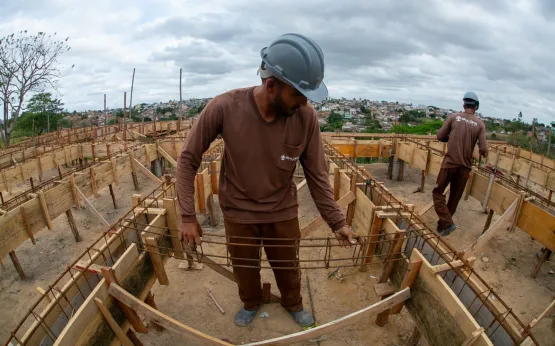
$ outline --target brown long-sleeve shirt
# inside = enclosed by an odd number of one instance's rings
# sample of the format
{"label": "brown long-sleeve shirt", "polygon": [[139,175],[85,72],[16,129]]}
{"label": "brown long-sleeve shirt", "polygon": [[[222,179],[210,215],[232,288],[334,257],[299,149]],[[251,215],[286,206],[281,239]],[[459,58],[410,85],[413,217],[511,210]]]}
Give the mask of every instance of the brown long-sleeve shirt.
{"label": "brown long-sleeve shirt", "polygon": [[346,225],[345,217],[333,198],[333,192],[329,180],[317,115],[313,107],[309,105],[301,107],[294,116],[287,118],[279,116],[272,122],[266,122],[259,112],[253,94],[254,87],[232,90],[217,96],[208,103],[193,126],[187,137],[177,161],[177,192],[180,214],[183,222],[195,221],[194,196],[194,179],[201,162],[202,156],[214,139],[221,134],[225,145],[219,181],[219,201],[225,217],[233,223],[266,223],[282,221],[294,218],[298,213],[297,190],[292,179],[298,160],[303,167],[310,192],[322,217],[334,231]]}
{"label": "brown long-sleeve shirt", "polygon": [[488,150],[486,136],[486,129],[484,124],[481,119],[472,114],[462,112],[449,115],[442,127],[438,130],[437,135],[438,140],[444,141],[448,138],[447,150],[442,163],[442,168],[451,168],[461,166],[472,168],[472,158],[475,145],[478,141],[480,152],[486,156]]}

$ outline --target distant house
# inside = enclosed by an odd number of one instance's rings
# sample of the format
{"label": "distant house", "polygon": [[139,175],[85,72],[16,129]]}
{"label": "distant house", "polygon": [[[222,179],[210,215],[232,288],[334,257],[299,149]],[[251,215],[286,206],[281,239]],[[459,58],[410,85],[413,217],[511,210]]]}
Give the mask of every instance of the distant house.
{"label": "distant house", "polygon": [[354,132],[356,130],[356,126],[353,124],[349,122],[346,122],[342,127],[342,131],[349,132]]}

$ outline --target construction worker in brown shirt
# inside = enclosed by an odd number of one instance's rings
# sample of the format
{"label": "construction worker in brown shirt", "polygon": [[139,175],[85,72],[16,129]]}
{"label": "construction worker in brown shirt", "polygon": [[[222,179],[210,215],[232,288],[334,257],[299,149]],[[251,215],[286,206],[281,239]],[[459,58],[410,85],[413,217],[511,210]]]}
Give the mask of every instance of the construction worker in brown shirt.
{"label": "construction worker in brown shirt", "polygon": [[[446,236],[456,229],[453,218],[471,172],[473,152],[477,141],[479,145],[479,154],[486,158],[488,153],[485,124],[475,114],[479,106],[479,100],[475,92],[467,92],[463,97],[463,104],[464,112],[451,114],[437,133],[437,140],[447,143],[447,152],[444,157],[435,187],[432,192],[435,210],[439,218],[437,230],[440,235]],[[448,202],[446,203],[444,192],[448,184],[451,185]]]}
{"label": "construction worker in brown shirt", "polygon": [[[260,244],[262,237],[265,251],[281,294],[281,304],[301,327],[309,327],[315,324],[312,315],[303,308],[297,242],[301,236],[298,217],[297,189],[292,179],[298,162],[302,165],[310,192],[322,217],[327,223],[342,246],[354,245],[358,236],[349,227],[340,208],[334,200],[316,112],[306,99],[318,102],[326,99],[328,94],[326,86],[322,81],[324,76],[324,58],[320,47],[312,40],[299,34],[284,34],[261,51],[261,63],[258,70],[263,83],[257,86],[231,90],[217,96],[208,103],[188,134],[177,161],[177,194],[181,218],[180,230],[185,243],[190,247],[201,243],[201,230],[195,215],[194,200],[194,180],[204,153],[217,136],[221,135],[224,141],[224,152],[219,178],[219,201],[224,217],[224,227],[230,243]],[[238,326],[246,326],[251,323],[263,302],[259,264],[261,252],[257,246],[228,245],[234,272],[243,306],[233,319]]]}

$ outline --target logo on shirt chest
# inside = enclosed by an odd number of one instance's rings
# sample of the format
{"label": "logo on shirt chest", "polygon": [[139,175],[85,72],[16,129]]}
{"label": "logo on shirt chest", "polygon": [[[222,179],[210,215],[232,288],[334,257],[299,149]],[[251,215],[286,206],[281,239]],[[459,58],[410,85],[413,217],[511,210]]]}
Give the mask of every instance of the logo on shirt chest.
{"label": "logo on shirt chest", "polygon": [[477,122],[474,121],[460,116],[456,116],[456,121],[458,122],[463,121],[473,126],[478,126]]}
{"label": "logo on shirt chest", "polygon": [[281,161],[287,161],[294,162],[298,161],[299,157],[290,157],[285,155],[281,155]]}

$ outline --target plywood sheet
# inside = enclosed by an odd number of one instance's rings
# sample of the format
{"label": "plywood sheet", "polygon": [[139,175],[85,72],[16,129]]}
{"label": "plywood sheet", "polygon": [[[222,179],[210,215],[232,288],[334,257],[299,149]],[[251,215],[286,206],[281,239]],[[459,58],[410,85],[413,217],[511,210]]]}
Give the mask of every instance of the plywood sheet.
{"label": "plywood sheet", "polygon": [[552,251],[555,251],[555,216],[542,209],[530,202],[525,201],[522,206],[517,225],[519,228],[525,231]]}

